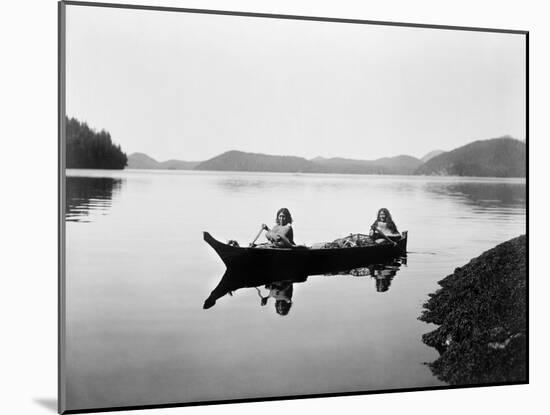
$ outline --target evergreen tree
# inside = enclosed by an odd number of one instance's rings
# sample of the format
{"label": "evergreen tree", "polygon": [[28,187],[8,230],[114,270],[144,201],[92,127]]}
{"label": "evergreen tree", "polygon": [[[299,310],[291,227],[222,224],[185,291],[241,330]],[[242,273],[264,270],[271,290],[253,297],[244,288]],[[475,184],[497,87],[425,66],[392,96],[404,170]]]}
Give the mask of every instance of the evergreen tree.
{"label": "evergreen tree", "polygon": [[81,122],[74,118],[66,117],[66,168],[112,169],[123,169],[127,164],[127,156],[121,149],[120,145],[114,145],[111,139],[110,133],[104,130],[97,132],[89,127],[85,122]]}

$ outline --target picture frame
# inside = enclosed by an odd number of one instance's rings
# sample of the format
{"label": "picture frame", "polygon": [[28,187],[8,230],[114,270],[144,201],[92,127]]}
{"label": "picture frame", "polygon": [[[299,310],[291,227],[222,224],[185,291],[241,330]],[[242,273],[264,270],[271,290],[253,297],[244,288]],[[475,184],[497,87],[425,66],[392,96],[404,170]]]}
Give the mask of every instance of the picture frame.
{"label": "picture frame", "polygon": [[[519,337],[513,337],[517,333],[508,334],[508,328],[495,332],[495,336],[499,338],[490,342],[488,343],[493,345],[492,350],[504,350],[511,343],[517,342],[521,344],[522,350],[525,350],[522,355],[523,362],[521,375],[521,380],[515,379],[511,381],[507,380],[490,381],[457,383],[453,385],[449,384],[445,385],[429,385],[421,384],[418,386],[406,386],[402,387],[401,385],[384,387],[365,388],[358,387],[359,390],[342,390],[337,392],[322,390],[318,393],[309,391],[306,393],[300,393],[294,394],[286,392],[279,395],[272,396],[268,394],[263,396],[261,392],[252,397],[230,397],[228,398],[223,396],[219,399],[208,397],[210,398],[204,400],[196,399],[178,401],[177,398],[168,399],[167,401],[158,402],[153,399],[151,404],[138,401],[136,405],[131,400],[120,405],[116,403],[116,399],[111,401],[106,400],[107,404],[92,404],[92,406],[88,403],[84,405],[78,404],[74,405],[74,403],[68,404],[70,400],[68,396],[75,396],[74,392],[68,393],[67,389],[71,384],[70,378],[74,378],[74,373],[70,376],[66,376],[69,371],[67,364],[67,349],[68,351],[67,339],[70,338],[71,326],[68,321],[67,316],[67,300],[70,300],[70,290],[67,289],[67,285],[71,276],[76,274],[67,273],[67,250],[69,242],[67,238],[67,222],[75,222],[69,224],[77,226],[77,222],[86,223],[82,220],[82,216],[90,216],[91,213],[97,214],[97,213],[101,214],[102,209],[108,210],[110,208],[112,199],[117,192],[119,192],[121,187],[124,186],[124,180],[120,180],[109,175],[101,174],[93,176],[94,180],[89,181],[85,179],[89,176],[85,174],[67,175],[66,170],[68,163],[68,157],[71,162],[77,159],[78,157],[74,155],[69,156],[67,132],[69,127],[74,129],[71,131],[77,131],[76,136],[81,133],[81,136],[94,137],[94,134],[99,134],[93,129],[97,127],[88,128],[88,126],[80,120],[76,119],[68,119],[69,115],[67,111],[67,97],[68,89],[73,87],[67,84],[67,66],[69,63],[67,60],[67,40],[70,39],[70,34],[67,30],[66,24],[68,20],[66,14],[67,8],[86,8],[86,10],[92,10],[92,8],[104,10],[130,11],[151,12],[169,13],[173,15],[184,16],[217,17],[255,19],[265,19],[269,22],[279,22],[281,21],[293,23],[309,22],[313,23],[332,24],[336,25],[340,24],[347,25],[353,25],[354,28],[366,28],[364,27],[373,28],[401,28],[405,29],[432,30],[437,30],[464,33],[468,32],[475,33],[483,33],[497,35],[505,35],[518,36],[524,42],[522,51],[524,52],[525,56],[522,62],[525,64],[522,69],[525,71],[524,74],[523,94],[524,100],[524,113],[517,117],[521,122],[522,120],[525,134],[523,140],[523,146],[524,150],[523,157],[519,159],[519,163],[518,164],[514,158],[514,162],[520,167],[518,167],[523,173],[519,173],[520,177],[524,177],[524,180],[519,180],[519,182],[513,182],[513,187],[519,186],[519,190],[517,189],[511,190],[506,187],[510,183],[505,180],[506,183],[504,191],[497,186],[495,191],[493,180],[488,180],[488,185],[483,179],[480,187],[475,187],[480,184],[475,182],[474,190],[467,190],[454,182],[450,189],[440,190],[442,189],[436,186],[436,189],[431,190],[433,194],[451,196],[455,193],[460,193],[465,194],[466,204],[470,203],[479,207],[488,207],[483,204],[488,202],[485,196],[488,191],[491,196],[497,197],[496,199],[504,204],[506,209],[515,209],[513,215],[517,215],[521,217],[518,223],[513,223],[511,229],[515,230],[522,229],[524,225],[527,230],[528,216],[527,212],[528,208],[527,204],[528,186],[528,163],[526,155],[528,152],[528,124],[526,121],[528,117],[528,101],[527,97],[528,85],[527,65],[528,59],[528,32],[524,31],[495,29],[479,28],[472,28],[448,26],[442,26],[419,24],[398,23],[386,22],[379,22],[351,19],[341,19],[317,17],[297,16],[255,13],[236,12],[208,10],[186,9],[163,7],[156,7],[132,5],[127,5],[99,3],[89,3],[68,1],[59,3],[59,27],[60,31],[59,44],[59,87],[60,91],[59,100],[59,129],[60,133],[59,144],[59,158],[60,162],[59,169],[59,183],[60,187],[59,202],[59,230],[60,234],[59,241],[60,241],[59,250],[60,254],[59,263],[60,274],[59,279],[59,295],[60,299],[59,308],[59,364],[59,394],[60,412],[65,413],[87,412],[101,410],[126,409],[153,408],[157,408],[177,406],[196,405],[217,403],[240,402],[249,402],[271,400],[288,399],[314,397],[347,396],[358,394],[364,394],[386,392],[419,391],[417,390],[434,390],[452,388],[459,388],[477,386],[502,385],[513,384],[522,384],[528,382],[528,341],[527,320],[521,320],[525,327],[525,329]],[[310,174],[314,175],[319,174],[323,175],[330,174],[338,174],[367,175],[371,175],[377,173],[384,175],[387,174],[395,174],[395,171],[390,170],[388,166],[376,167],[378,170],[372,170],[373,167],[364,165],[358,166],[339,166],[337,170],[307,170],[307,168],[313,168],[310,166],[305,168],[301,166],[297,168],[292,167],[280,170],[276,170],[274,171],[291,174],[298,175],[297,181],[300,182],[300,175],[304,174],[306,175]],[[368,269],[368,276],[374,279],[380,286],[376,285],[377,292],[387,292],[389,288],[384,286],[384,284],[389,285],[387,281],[391,281],[395,275],[395,272],[390,278],[384,279],[384,277],[377,278],[375,275],[378,271],[382,275],[387,269],[387,264],[385,264],[386,268],[378,270],[374,269],[372,270]],[[226,181],[224,185],[223,185],[226,192],[228,188],[243,186],[249,186],[251,185],[246,183],[244,184],[239,182],[238,173],[237,176],[231,176],[231,179]],[[524,291],[520,298],[524,298],[526,304],[528,300],[526,287],[528,287],[528,282],[527,269],[525,269],[525,285],[521,287]],[[248,161],[248,163],[259,163],[263,166],[267,165],[272,166],[273,160],[265,159],[258,161]],[[88,366],[84,371],[85,372],[91,370],[90,364],[95,365],[97,360],[89,355],[83,355],[89,359]],[[428,322],[433,323],[442,317],[438,316],[439,317],[432,316],[426,316]],[[240,171],[239,168],[230,167],[228,170],[219,169],[215,166],[214,171]],[[447,275],[453,273],[453,269],[449,269],[446,274],[439,275],[439,280],[443,279]],[[285,291],[286,288],[277,287],[273,288],[265,288],[271,290]],[[266,287],[276,281],[272,281],[273,278],[270,279],[267,284],[260,284],[258,285]],[[487,177],[494,173],[497,170],[492,170],[493,173],[487,173],[483,171],[481,175]],[[402,266],[408,264],[399,264],[397,265],[392,263],[389,267],[397,267],[398,269]],[[103,284],[102,290],[108,289],[109,283],[104,281]],[[105,336],[104,328],[95,329],[98,330],[95,334],[101,333]],[[73,358],[73,365],[81,360],[82,354],[78,359]],[[268,181],[267,186],[276,186],[279,184]],[[77,180],[73,180],[70,185],[69,182],[68,177],[80,178]],[[223,223],[216,222],[220,229],[225,229]],[[110,142],[111,138],[109,133],[105,132],[106,136],[101,140],[105,140],[108,134],[108,141]],[[96,399],[96,395],[100,395],[102,394],[95,389],[93,394]],[[426,292],[426,302],[428,299],[428,295],[437,290],[436,288],[431,292]],[[174,167],[165,165],[164,169],[173,170]],[[524,200],[517,207],[516,199]],[[82,392],[81,390],[80,396],[89,395],[89,392]],[[72,352],[78,355],[78,347],[72,346],[73,350],[77,350],[76,352]],[[497,208],[489,203],[488,210]],[[223,295],[233,292],[233,286]],[[334,270],[329,267],[327,273],[331,274]],[[79,307],[77,303],[72,309],[76,311]],[[244,286],[240,286],[236,289],[247,287],[248,282],[246,282]],[[93,284],[89,285],[85,283],[88,289],[93,288]],[[160,167],[156,166],[152,168],[164,170],[162,166]],[[524,240],[518,243],[527,245],[527,242]],[[526,254],[522,251],[521,255],[524,260]],[[122,367],[117,370],[124,372],[125,367]],[[461,170],[458,174],[460,177],[464,177]],[[512,177],[516,177],[517,172],[511,173]],[[73,340],[69,340],[72,344],[76,345],[74,338]],[[357,244],[358,240],[352,240],[351,243]],[[331,185],[337,187],[340,183],[334,183]],[[403,174],[403,170],[399,170],[397,174]],[[246,164],[246,170],[249,170],[249,164]],[[81,244],[87,239],[83,238],[80,242]],[[94,338],[94,336],[88,337],[88,341]],[[511,151],[507,146],[505,152]],[[317,270],[311,275],[316,275],[318,274]],[[90,314],[92,310],[88,308],[87,312]],[[451,172],[448,174],[457,174],[456,170],[455,172]],[[84,385],[90,386],[89,383],[84,382]],[[81,160],[76,163],[86,163]],[[425,171],[424,175],[432,173]],[[79,92],[74,89],[73,94]],[[210,168],[205,168],[205,170],[211,171]],[[272,172],[274,168],[270,167],[271,170],[267,170]],[[260,296],[263,302],[265,297]],[[76,203],[72,203],[73,199],[77,201]],[[271,297],[275,298],[275,295],[281,295],[279,294],[275,294]],[[121,345],[115,345],[115,349]],[[82,167],[76,166],[77,170]],[[95,219],[91,218],[92,224]],[[350,259],[348,258],[342,261],[347,261]],[[113,161],[117,157],[113,156]],[[83,165],[85,169],[88,165]],[[329,169],[325,165],[324,169]],[[72,255],[77,255],[74,251]],[[464,265],[468,261],[463,261]],[[253,266],[258,266],[255,262]],[[89,348],[86,353],[90,353]],[[136,360],[132,362],[136,365]],[[95,388],[99,388],[96,383]],[[434,280],[431,282],[435,283],[437,281]],[[109,312],[113,313],[115,311],[112,310]],[[503,138],[506,140],[509,138],[505,137]],[[465,174],[465,176],[470,176],[469,174]],[[323,247],[323,249],[328,249],[327,247]],[[424,330],[427,332],[430,330],[426,329]],[[503,339],[499,339],[503,336],[505,336]],[[428,337],[428,343],[431,341]],[[213,306],[205,307],[206,308],[210,308]],[[77,85],[76,81],[73,85]],[[75,165],[71,165],[71,167],[75,167]],[[414,168],[418,168],[421,166],[417,166]],[[255,172],[259,170],[251,170]],[[94,203],[98,205],[94,207]],[[410,250],[410,246],[409,244],[408,250]],[[84,263],[88,260],[84,259]],[[94,272],[98,272],[97,268]],[[354,275],[349,273],[346,275]],[[521,284],[520,280],[517,284]],[[236,347],[233,343],[232,347]],[[155,376],[163,376],[158,374]],[[286,157],[286,154],[281,155]],[[357,264],[353,263],[354,267]],[[114,351],[111,348],[111,353]],[[310,378],[313,378],[310,373]],[[281,160],[274,160],[279,162]],[[512,202],[509,201],[511,197]],[[84,335],[80,333],[79,336]],[[328,177],[327,175],[322,178]],[[113,137],[113,142],[114,141],[114,134]],[[219,255],[223,258],[223,255]],[[333,258],[331,261],[335,261]],[[252,288],[249,285],[248,288]],[[453,341],[451,338],[449,341]],[[349,367],[348,370],[352,370]],[[118,393],[122,393],[120,390]],[[260,172],[262,171],[260,167]]]}

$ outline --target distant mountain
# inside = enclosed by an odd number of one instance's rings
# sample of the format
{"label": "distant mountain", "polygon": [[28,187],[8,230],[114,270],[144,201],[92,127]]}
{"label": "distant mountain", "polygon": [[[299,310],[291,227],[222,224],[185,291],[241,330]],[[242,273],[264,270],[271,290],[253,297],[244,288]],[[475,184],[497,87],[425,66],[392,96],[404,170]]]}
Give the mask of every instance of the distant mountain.
{"label": "distant mountain", "polygon": [[128,168],[139,169],[158,169],[181,170],[190,170],[195,168],[200,162],[186,161],[174,160],[170,160],[162,162],[159,162],[153,158],[143,153],[132,153],[128,158]]}
{"label": "distant mountain", "polygon": [[229,151],[199,164],[195,169],[202,170],[245,171],[295,172],[314,173],[364,174],[411,174],[422,164],[420,160],[410,156],[401,156],[389,158],[384,158],[372,161],[340,158],[327,158],[319,157],[309,160],[301,157],[287,156],[278,156],[237,151]]}
{"label": "distant mountain", "polygon": [[312,173],[353,174],[383,174],[406,175],[414,174],[435,175],[483,176],[504,177],[525,177],[526,159],[525,143],[508,137],[473,142],[449,152],[438,150],[429,153],[422,158],[427,162],[407,155],[368,160],[316,157],[310,160],[300,157],[271,155],[245,152],[234,150],[223,153],[206,161],[199,162],[172,160],[160,162],[143,153],[133,153],[128,158],[128,167],[138,169],[158,169],[234,171]]}
{"label": "distant mountain", "polygon": [[160,165],[162,169],[175,170],[191,170],[195,168],[201,162],[192,161],[170,160],[166,160],[168,161],[161,162]]}
{"label": "distant mountain", "polygon": [[430,152],[421,158],[421,160],[424,164],[425,163],[431,159],[445,152],[441,150],[435,150]]}
{"label": "distant mountain", "polygon": [[385,174],[411,174],[422,164],[421,160],[411,156],[405,155],[402,155],[394,157],[389,157],[378,159],[372,162],[379,166],[382,166],[385,170]]}
{"label": "distant mountain", "polygon": [[480,140],[439,155],[429,160],[415,171],[415,174],[430,175],[447,175],[493,177],[526,177],[526,144],[513,138],[504,137],[485,140]]}
{"label": "distant mountain", "polygon": [[316,164],[301,157],[289,156],[277,156],[253,153],[249,153],[232,150],[198,164],[194,169],[201,170],[243,171],[287,172],[319,172],[319,168]]}
{"label": "distant mountain", "polygon": [[420,160],[410,156],[401,156],[374,160],[359,160],[340,158],[325,158],[317,157],[311,161],[318,166],[320,172],[327,173],[360,174],[411,174],[422,164]]}
{"label": "distant mountain", "polygon": [[336,172],[344,174],[375,174],[382,173],[383,168],[375,165],[370,161],[350,159],[340,158],[324,158],[318,157],[312,160],[312,161],[318,170],[325,173]]}
{"label": "distant mountain", "polygon": [[147,155],[143,153],[133,153],[128,156],[128,163],[127,167],[135,169],[155,169],[159,168],[159,162]]}

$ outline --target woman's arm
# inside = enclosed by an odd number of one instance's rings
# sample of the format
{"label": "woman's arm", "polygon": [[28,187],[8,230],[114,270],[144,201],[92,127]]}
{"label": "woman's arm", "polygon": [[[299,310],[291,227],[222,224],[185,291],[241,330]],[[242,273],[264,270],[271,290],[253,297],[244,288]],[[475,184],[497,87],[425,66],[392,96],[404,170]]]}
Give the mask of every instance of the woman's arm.
{"label": "woman's arm", "polygon": [[288,238],[282,235],[277,235],[279,239],[278,238],[278,242],[283,243],[284,247],[291,247],[295,246],[295,244],[291,242]]}
{"label": "woman's arm", "polygon": [[281,227],[276,227],[266,233],[266,236],[269,241],[273,243],[278,243],[284,247],[291,247],[295,246],[293,239],[293,232],[291,227],[285,228],[281,229]]}
{"label": "woman's arm", "polygon": [[375,237],[375,235],[379,233],[378,232],[377,222],[376,222],[372,224],[370,228],[369,235],[371,237]]}
{"label": "woman's arm", "polygon": [[265,234],[268,241],[273,242],[277,242],[277,237],[278,237],[277,233],[272,230],[268,230],[270,229],[268,227],[266,234]]}
{"label": "woman's arm", "polygon": [[293,238],[293,230],[291,226],[289,225],[287,229],[284,230],[284,234],[280,234],[280,241],[284,243],[285,247],[291,247],[295,246],[295,244]]}
{"label": "woman's arm", "polygon": [[291,225],[288,225],[288,228],[286,232],[285,233],[286,238],[287,238],[292,245],[296,245],[295,244],[293,237],[293,229]]}
{"label": "woman's arm", "polygon": [[265,223],[263,224],[262,225],[262,229],[266,231],[266,233],[265,235],[269,242],[276,242],[276,235]]}

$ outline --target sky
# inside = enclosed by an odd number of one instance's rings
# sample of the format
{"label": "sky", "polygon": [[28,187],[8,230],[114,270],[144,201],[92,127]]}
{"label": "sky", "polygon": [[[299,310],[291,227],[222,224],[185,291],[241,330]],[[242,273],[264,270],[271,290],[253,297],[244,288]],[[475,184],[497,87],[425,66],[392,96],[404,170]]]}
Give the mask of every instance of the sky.
{"label": "sky", "polygon": [[406,154],[419,158],[436,149],[448,151],[473,141],[507,135],[524,140],[526,126],[525,35],[276,19],[106,8],[68,5],[66,31],[66,107],[68,116],[75,117],[98,130],[106,129],[127,154],[143,152],[160,161],[171,159],[202,161],[230,150],[305,157],[341,157],[369,160]]}

